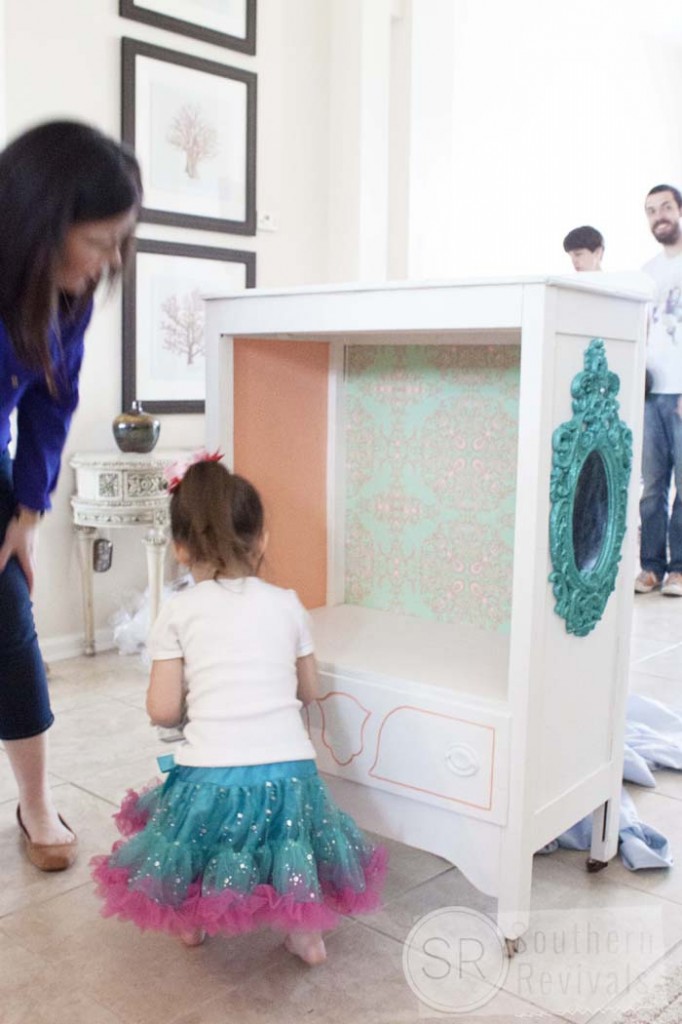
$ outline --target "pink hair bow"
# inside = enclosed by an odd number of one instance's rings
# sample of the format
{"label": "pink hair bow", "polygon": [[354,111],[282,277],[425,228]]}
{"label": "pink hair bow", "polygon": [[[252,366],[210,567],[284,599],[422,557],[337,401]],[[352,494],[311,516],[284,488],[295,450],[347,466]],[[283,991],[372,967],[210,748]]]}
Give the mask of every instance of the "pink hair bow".
{"label": "pink hair bow", "polygon": [[223,457],[223,453],[217,451],[210,453],[205,449],[201,449],[193,454],[189,459],[180,460],[168,465],[163,468],[163,475],[166,482],[168,491],[171,495],[177,489],[189,467],[200,462],[219,462]]}

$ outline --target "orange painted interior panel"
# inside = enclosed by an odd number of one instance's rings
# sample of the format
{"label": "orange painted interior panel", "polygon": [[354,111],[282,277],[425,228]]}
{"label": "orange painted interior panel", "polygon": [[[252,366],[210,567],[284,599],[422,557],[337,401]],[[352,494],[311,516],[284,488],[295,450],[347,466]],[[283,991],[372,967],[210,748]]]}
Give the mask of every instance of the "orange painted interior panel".
{"label": "orange painted interior panel", "polygon": [[234,339],[234,469],[254,483],[263,499],[270,538],[262,573],[264,578],[277,585],[295,589],[306,607],[311,608],[326,604],[327,568],[327,508],[326,481],[329,344],[324,342],[269,341],[257,339]]}

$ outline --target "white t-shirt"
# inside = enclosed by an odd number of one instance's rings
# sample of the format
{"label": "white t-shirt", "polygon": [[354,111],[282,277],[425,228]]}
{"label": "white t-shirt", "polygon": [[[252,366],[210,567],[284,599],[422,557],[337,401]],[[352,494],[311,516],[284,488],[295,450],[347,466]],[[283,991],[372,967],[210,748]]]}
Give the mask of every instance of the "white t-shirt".
{"label": "white t-shirt", "polygon": [[296,659],[314,651],[307,614],[294,591],[281,589],[254,577],[205,581],[174,596],[163,606],[151,632],[148,648],[153,660],[184,659],[184,681],[187,691],[187,724],[175,760],[180,765],[212,767],[247,765],[314,758],[315,752],[300,715],[301,702],[297,699]]}
{"label": "white t-shirt", "polygon": [[656,282],[656,293],[650,315],[647,358],[647,366],[653,377],[652,392],[682,394],[682,255],[668,257],[663,250],[642,268]]}

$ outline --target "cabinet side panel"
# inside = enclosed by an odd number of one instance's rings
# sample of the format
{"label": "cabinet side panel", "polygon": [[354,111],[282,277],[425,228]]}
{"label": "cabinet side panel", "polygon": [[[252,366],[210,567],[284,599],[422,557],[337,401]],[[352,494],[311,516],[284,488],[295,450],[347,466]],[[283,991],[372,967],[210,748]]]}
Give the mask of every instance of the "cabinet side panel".
{"label": "cabinet side panel", "polygon": [[234,469],[254,483],[263,498],[270,537],[262,576],[276,585],[294,588],[307,608],[325,605],[327,562],[327,489],[326,479],[329,348],[328,343],[234,339]]}
{"label": "cabinet side panel", "polygon": [[[539,762],[543,767],[537,781],[540,808],[561,799],[572,787],[596,774],[606,765],[615,764],[619,773],[622,760],[623,704],[627,687],[631,612],[637,527],[636,506],[631,508],[614,592],[610,595],[601,619],[586,637],[568,634],[564,621],[554,610],[555,601],[548,583],[544,621],[538,641],[544,647],[541,697],[543,725],[540,737]],[[583,337],[557,334],[553,405],[555,426],[571,419],[571,381],[583,368],[584,353],[590,341],[589,334]],[[634,427],[634,409],[641,407],[643,388],[640,377],[635,372],[637,353],[636,344],[630,340],[609,339],[605,342],[609,369],[620,376],[619,415],[629,426]],[[639,490],[639,458],[634,458],[629,487]],[[600,802],[595,798],[593,804],[584,808],[585,814]],[[552,569],[548,554],[547,576]]]}

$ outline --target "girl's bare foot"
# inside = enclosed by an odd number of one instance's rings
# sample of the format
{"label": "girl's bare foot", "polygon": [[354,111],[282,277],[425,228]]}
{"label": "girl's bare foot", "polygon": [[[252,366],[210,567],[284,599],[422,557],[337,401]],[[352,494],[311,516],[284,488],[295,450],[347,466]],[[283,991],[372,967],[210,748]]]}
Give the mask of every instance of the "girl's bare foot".
{"label": "girl's bare foot", "polygon": [[199,927],[186,931],[180,932],[180,938],[183,944],[188,947],[195,947],[200,945],[205,941],[206,935],[205,931]]}
{"label": "girl's bare foot", "polygon": [[285,948],[291,953],[299,957],[302,961],[311,966],[315,966],[324,963],[326,959],[326,948],[320,932],[307,932],[301,931],[289,933],[285,941]]}

